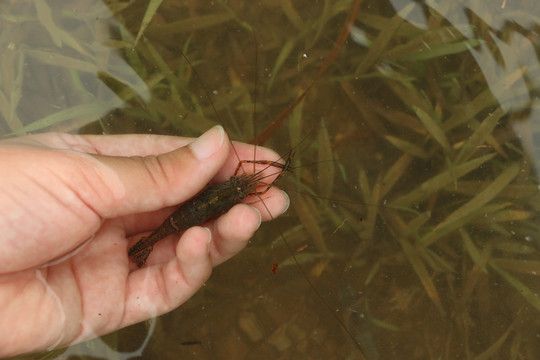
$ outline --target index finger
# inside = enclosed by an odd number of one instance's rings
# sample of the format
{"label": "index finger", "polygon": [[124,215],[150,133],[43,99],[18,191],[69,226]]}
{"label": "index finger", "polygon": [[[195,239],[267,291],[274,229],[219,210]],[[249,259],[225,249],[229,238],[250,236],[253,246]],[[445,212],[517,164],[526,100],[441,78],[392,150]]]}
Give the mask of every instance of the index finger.
{"label": "index finger", "polygon": [[[77,151],[92,154],[112,156],[148,156],[166,153],[187,145],[196,139],[192,137],[146,134],[97,135],[81,135],[53,132],[48,133],[34,134],[7,140],[7,143],[11,141],[36,145],[40,145],[57,149]],[[255,152],[254,145],[233,141],[234,148],[231,152],[224,169],[218,174],[218,178],[231,176],[235,169],[237,162],[241,160],[252,159],[255,153],[258,159],[275,161],[280,158],[278,154],[266,148],[257,145]]]}
{"label": "index finger", "polygon": [[52,132],[48,133],[35,134],[7,140],[5,142],[13,142],[22,143],[30,145],[39,145],[62,150],[70,150],[98,155],[117,156],[146,156],[163,154],[184,146],[192,142],[195,138],[187,137],[146,134],[101,135],[78,135],[65,133]]}

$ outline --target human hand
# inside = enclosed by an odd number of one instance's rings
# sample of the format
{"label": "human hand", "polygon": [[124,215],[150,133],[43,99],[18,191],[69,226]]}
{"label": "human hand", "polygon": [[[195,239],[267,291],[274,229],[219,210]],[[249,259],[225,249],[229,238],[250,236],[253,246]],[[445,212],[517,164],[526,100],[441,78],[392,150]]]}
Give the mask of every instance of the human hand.
{"label": "human hand", "polygon": [[[272,216],[257,203],[236,205],[223,216],[202,226],[189,229],[184,234],[168,237],[156,245],[144,268],[138,270],[126,255],[128,247],[157,227],[173,211],[172,207],[191,198],[210,181],[224,181],[233,174],[238,160],[223,129],[217,126],[197,139],[150,135],[84,136],[53,133],[28,136],[0,142],[0,357],[64,346],[106,333],[172,310],[187,300],[208,279],[212,268],[240,251],[263,220],[267,220],[284,212],[288,205],[288,197],[281,191],[273,187],[265,196],[265,203]],[[248,159],[253,155],[253,146],[237,143],[235,148],[241,158]],[[275,160],[279,157],[269,149],[258,148],[257,153],[260,159]]]}

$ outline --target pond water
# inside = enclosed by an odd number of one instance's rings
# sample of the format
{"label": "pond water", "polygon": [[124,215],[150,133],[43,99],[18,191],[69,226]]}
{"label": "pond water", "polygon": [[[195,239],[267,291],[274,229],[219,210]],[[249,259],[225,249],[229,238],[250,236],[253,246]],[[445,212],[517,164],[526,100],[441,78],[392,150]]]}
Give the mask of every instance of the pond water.
{"label": "pond water", "polygon": [[[284,154],[294,148],[294,172],[285,176],[280,185],[292,196],[289,213],[264,226],[240,255],[215,269],[209,282],[182,307],[161,317],[42,357],[127,359],[133,357],[172,359],[274,359],[279,358],[406,359],[529,359],[540,358],[540,200],[537,174],[540,169],[540,66],[540,5],[531,0],[461,1],[262,1],[162,1],[19,0],[0,3],[1,34],[0,133],[6,137],[53,130],[98,134],[145,133],[196,136],[219,122],[235,140],[250,141],[258,134],[269,135],[259,142]],[[293,104],[289,115],[282,118],[278,115]],[[358,4],[358,14],[347,20]],[[343,45],[338,39],[346,31]]]}

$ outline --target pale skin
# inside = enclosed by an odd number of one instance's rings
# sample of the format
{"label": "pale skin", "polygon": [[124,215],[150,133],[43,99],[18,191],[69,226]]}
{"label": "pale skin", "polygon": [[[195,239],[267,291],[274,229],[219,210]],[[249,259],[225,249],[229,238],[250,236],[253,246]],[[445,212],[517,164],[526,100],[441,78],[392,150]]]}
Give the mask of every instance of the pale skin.
{"label": "pale skin", "polygon": [[[273,187],[264,195],[266,208],[260,201],[236,205],[220,218],[163,240],[156,245],[145,266],[139,270],[127,257],[127,248],[157,227],[173,210],[174,206],[191,198],[210,182],[227,180],[234,173],[238,160],[223,129],[216,126],[197,139],[151,135],[81,136],[54,133],[29,136],[0,142],[0,325],[0,356],[9,356],[64,346],[113,331],[175,309],[195,293],[209,277],[213,267],[225,261],[242,250],[261,223],[285,212],[289,200],[283,191]],[[234,143],[240,158],[249,159],[253,157],[252,145]],[[257,148],[257,158],[265,160],[275,160],[279,157],[269,149]]]}

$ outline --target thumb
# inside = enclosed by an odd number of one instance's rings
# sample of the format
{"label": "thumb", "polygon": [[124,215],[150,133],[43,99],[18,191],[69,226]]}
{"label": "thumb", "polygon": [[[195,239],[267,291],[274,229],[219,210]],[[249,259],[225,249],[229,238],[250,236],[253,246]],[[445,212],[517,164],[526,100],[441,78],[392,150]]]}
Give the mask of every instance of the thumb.
{"label": "thumb", "polygon": [[106,218],[155,210],[180,203],[188,199],[201,190],[212,178],[223,165],[229,153],[229,140],[222,126],[215,126],[188,145],[167,153],[142,157],[133,157],[95,156],[103,166],[98,180],[106,190],[101,196],[90,202],[97,213]]}

